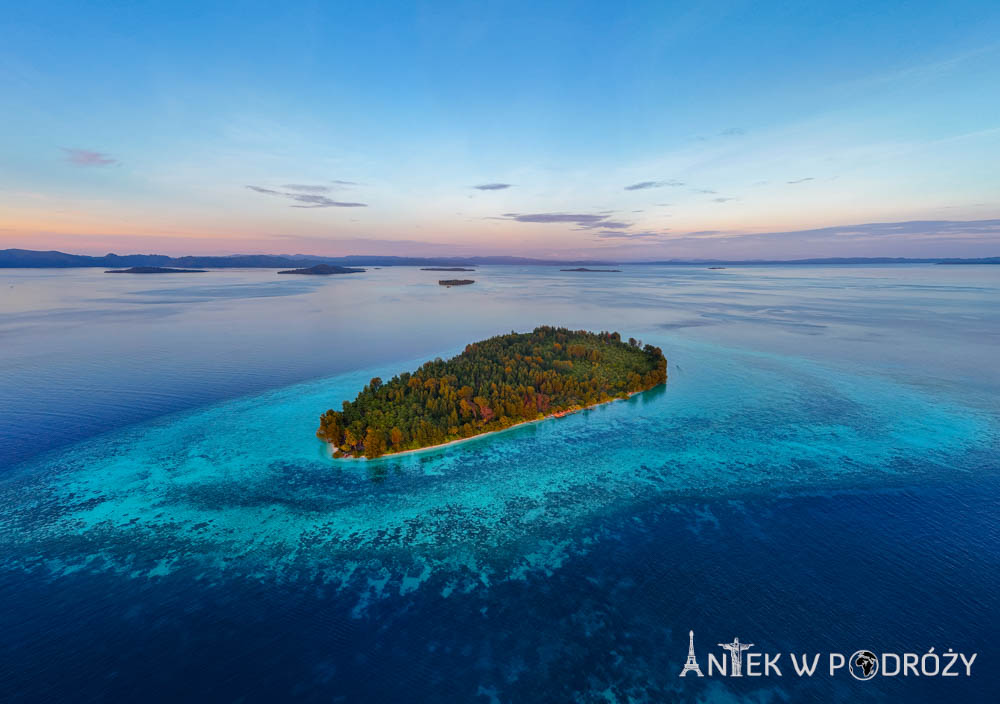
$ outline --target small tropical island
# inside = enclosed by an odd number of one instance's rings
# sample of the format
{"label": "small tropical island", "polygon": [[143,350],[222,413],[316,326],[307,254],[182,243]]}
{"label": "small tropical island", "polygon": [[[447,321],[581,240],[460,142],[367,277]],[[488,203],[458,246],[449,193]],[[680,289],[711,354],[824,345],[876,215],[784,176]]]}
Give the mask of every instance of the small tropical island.
{"label": "small tropical island", "polygon": [[363,388],[354,401],[344,401],[341,412],[331,409],[321,415],[317,438],[329,444],[334,458],[373,458],[441,446],[542,419],[563,416],[585,408],[628,397],[666,382],[667,362],[660,348],[630,338],[626,343],[617,332],[592,332],[545,326],[528,333],[512,333],[469,344],[462,353],[446,361],[438,359],[426,363],[414,372],[401,374],[384,383],[376,376]]}
{"label": "small tropical island", "polygon": [[427,267],[419,269],[422,271],[437,271],[460,272],[473,272],[477,270],[472,268],[454,267]]}
{"label": "small tropical island", "polygon": [[186,269],[165,267],[147,266],[138,266],[125,269],[107,270],[103,273],[118,274],[154,274],[177,273],[206,273],[206,270],[194,269]]}
{"label": "small tropical island", "polygon": [[324,275],[359,273],[364,273],[366,269],[358,268],[344,267],[325,264],[320,264],[311,267],[305,268],[277,271],[278,274]]}
{"label": "small tropical island", "polygon": [[448,287],[455,286],[461,286],[474,284],[476,280],[466,279],[450,279],[448,280],[438,280],[439,285]]}
{"label": "small tropical island", "polygon": [[567,272],[579,272],[602,273],[620,273],[622,270],[612,269],[594,269],[583,267],[575,268],[560,269],[560,271]]}

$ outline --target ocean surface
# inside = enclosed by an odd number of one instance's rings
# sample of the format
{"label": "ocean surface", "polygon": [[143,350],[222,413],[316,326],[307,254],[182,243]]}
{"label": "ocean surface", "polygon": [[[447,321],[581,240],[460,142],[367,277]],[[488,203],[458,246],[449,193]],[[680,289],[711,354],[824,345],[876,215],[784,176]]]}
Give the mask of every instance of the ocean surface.
{"label": "ocean surface", "polygon": [[[107,276],[99,270],[0,270],[0,701],[440,702],[997,702],[1000,693],[1000,266],[623,267],[619,274],[568,273],[553,267],[478,267],[473,287],[440,288],[437,273],[394,267],[334,277],[276,276],[272,270],[213,271],[202,274]],[[427,453],[368,463],[333,463],[314,436],[319,414],[354,396],[372,375],[386,377],[461,351],[467,342],[543,324],[619,332],[662,347],[668,359],[669,384],[631,399]],[[978,653],[969,677],[898,676],[857,681],[846,672],[795,678],[786,653],[928,653]],[[701,667],[736,636],[759,652],[782,653],[783,677],[680,677],[691,629]]]}

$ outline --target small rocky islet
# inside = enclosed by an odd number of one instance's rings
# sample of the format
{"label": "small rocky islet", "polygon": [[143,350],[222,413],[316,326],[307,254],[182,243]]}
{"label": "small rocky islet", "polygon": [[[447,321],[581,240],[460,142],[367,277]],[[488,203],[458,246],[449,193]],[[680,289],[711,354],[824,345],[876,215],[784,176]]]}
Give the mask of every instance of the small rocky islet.
{"label": "small rocky islet", "polygon": [[341,274],[362,273],[367,270],[360,268],[344,267],[325,264],[320,264],[311,267],[305,268],[278,271],[277,274],[321,275],[330,275]]}

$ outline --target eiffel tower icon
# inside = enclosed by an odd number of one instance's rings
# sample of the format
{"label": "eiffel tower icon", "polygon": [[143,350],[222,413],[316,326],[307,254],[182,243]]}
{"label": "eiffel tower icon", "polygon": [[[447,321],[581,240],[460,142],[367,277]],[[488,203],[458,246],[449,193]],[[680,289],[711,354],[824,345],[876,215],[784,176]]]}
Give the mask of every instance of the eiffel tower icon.
{"label": "eiffel tower icon", "polygon": [[684,677],[689,672],[694,672],[699,678],[704,676],[699,666],[695,657],[693,642],[693,629],[689,633],[689,650],[686,662],[679,676]]}

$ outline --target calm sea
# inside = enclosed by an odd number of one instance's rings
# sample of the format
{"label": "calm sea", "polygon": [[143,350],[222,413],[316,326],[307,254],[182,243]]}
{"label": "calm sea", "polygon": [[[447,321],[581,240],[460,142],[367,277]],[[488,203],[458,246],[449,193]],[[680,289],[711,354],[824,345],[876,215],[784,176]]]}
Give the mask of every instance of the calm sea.
{"label": "calm sea", "polygon": [[[0,270],[0,698],[4,701],[640,702],[994,702],[1000,700],[1000,519],[1000,267],[911,265],[887,267],[623,267],[620,274],[563,273],[556,267],[479,267],[471,287],[444,289],[433,272],[391,267],[343,277],[290,277],[254,269],[182,275],[107,276],[99,270]],[[618,332],[661,346],[669,361],[668,385],[632,399],[431,453],[364,464],[330,462],[313,435],[319,413],[352,397],[372,375],[388,377],[432,358],[454,355],[469,341],[544,324]],[[787,653],[928,653],[978,653],[969,677],[881,676],[858,682],[846,672],[795,677]],[[735,637],[781,659],[783,677],[680,677],[691,629],[701,667]]]}

